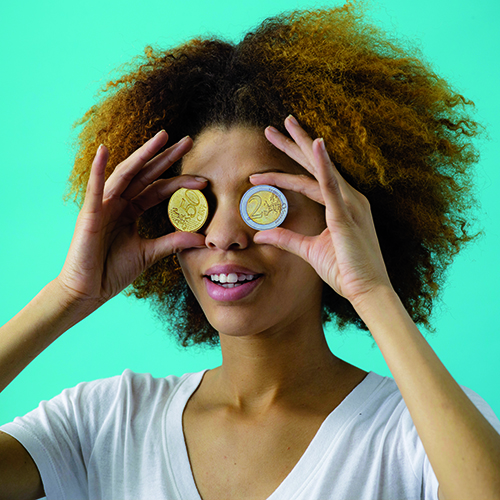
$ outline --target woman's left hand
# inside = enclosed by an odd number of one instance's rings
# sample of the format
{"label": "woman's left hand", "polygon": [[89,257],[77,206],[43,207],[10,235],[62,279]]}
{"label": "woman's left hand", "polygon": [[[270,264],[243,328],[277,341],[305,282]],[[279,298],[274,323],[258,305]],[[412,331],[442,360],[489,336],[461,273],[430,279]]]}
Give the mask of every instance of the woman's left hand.
{"label": "woman's left hand", "polygon": [[300,192],[315,201],[325,206],[326,228],[319,236],[304,236],[284,228],[279,228],[258,232],[254,238],[255,243],[272,245],[300,256],[314,268],[320,277],[338,293],[350,301],[355,306],[380,286],[391,287],[390,282],[382,256],[367,198],[347,183],[330,160],[323,139],[312,140],[291,115],[285,121],[285,126],[293,139],[289,139],[272,127],[268,127],[265,132],[267,139],[308,171],[315,178],[279,173],[268,173],[252,175],[250,179],[253,184],[271,184],[284,189]]}
{"label": "woman's left hand", "polygon": [[312,140],[292,118],[288,117],[284,123],[293,140],[269,128],[265,130],[267,139],[312,174],[313,178],[282,173],[265,173],[249,177],[253,184],[271,184],[300,193],[325,206],[327,228],[319,236],[304,236],[282,227],[256,233],[253,240],[257,243],[273,245],[302,257],[314,268],[321,278],[352,303],[369,329],[381,351],[404,399],[439,483],[438,498],[499,498],[500,436],[451,376],[417,328],[399,300],[393,290],[385,267],[367,199],[344,180],[331,162],[321,139]]}

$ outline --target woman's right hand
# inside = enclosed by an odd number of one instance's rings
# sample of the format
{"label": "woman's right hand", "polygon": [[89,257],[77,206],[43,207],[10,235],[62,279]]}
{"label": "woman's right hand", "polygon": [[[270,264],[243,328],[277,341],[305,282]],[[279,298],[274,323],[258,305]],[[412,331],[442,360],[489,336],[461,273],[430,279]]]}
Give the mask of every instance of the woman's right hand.
{"label": "woman's right hand", "polygon": [[105,182],[105,170],[109,154],[106,147],[101,145],[94,159],[87,188],[84,204],[78,217],[74,234],[68,255],[62,270],[56,281],[60,285],[69,304],[84,304],[87,312],[94,310],[121,291],[152,264],[168,255],[190,247],[205,246],[204,235],[185,232],[173,232],[156,239],[144,239],[138,235],[137,220],[145,211],[165,200],[181,187],[192,189],[203,189],[207,183],[205,179],[186,176],[180,176],[169,179],[158,179],[160,175],[190,150],[193,143],[188,136],[156,156],[156,154],[168,141],[168,133],[161,131],[116,167],[110,177]]}

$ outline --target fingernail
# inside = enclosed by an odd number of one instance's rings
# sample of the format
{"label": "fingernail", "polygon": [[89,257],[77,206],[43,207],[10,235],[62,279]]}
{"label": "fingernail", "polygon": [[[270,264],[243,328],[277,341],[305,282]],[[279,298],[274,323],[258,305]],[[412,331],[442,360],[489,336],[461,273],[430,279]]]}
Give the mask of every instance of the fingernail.
{"label": "fingernail", "polygon": [[295,125],[299,125],[298,122],[293,115],[289,114],[287,118]]}
{"label": "fingernail", "polygon": [[319,138],[318,141],[320,146],[322,150],[322,151],[326,152],[326,148],[325,143],[323,138]]}
{"label": "fingernail", "polygon": [[208,179],[201,177],[197,176],[194,178],[198,181],[202,182],[206,182],[207,180]]}
{"label": "fingernail", "polygon": [[163,129],[156,133],[155,136],[155,137],[159,135],[163,132],[165,132],[165,130]]}
{"label": "fingernail", "polygon": [[280,132],[277,129],[272,126],[268,126],[267,129],[270,132],[274,134],[278,134]]}
{"label": "fingernail", "polygon": [[177,142],[176,146],[178,146],[185,143],[190,137],[191,136],[187,135]]}
{"label": "fingernail", "polygon": [[102,149],[103,145],[102,143],[101,143],[98,148],[97,152],[98,152]]}

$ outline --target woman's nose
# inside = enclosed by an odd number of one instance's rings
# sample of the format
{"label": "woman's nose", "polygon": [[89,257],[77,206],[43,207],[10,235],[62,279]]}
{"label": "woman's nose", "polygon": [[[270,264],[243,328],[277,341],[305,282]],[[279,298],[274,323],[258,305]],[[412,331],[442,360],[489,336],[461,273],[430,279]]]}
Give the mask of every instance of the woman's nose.
{"label": "woman's nose", "polygon": [[230,203],[229,200],[223,204],[219,204],[210,220],[205,232],[207,247],[212,249],[227,250],[240,250],[248,247],[253,240],[253,235],[256,231],[247,226],[241,217],[239,210],[239,204],[232,200]]}

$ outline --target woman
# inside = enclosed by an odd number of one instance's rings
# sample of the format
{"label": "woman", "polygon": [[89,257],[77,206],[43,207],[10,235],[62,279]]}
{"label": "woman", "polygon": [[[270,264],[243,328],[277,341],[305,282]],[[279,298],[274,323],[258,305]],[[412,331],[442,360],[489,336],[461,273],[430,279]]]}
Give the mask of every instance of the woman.
{"label": "woman", "polygon": [[[481,398],[457,385],[419,332],[414,322],[427,324],[440,277],[452,255],[471,239],[463,222],[469,201],[467,188],[475,155],[467,139],[476,132],[464,98],[454,93],[422,63],[388,41],[377,30],[363,23],[354,8],[285,15],[268,21],[235,46],[216,40],[196,40],[163,55],[148,49],[146,62],[110,86],[117,90],[86,114],[72,180],[72,192],[84,200],[69,253],[60,275],[2,330],[2,388],[53,340],[133,282],[136,296],[153,298],[169,314],[182,344],[220,342],[224,363],[214,370],[163,379],[126,372],[120,377],[79,385],[4,428],[0,438],[2,498],[129,498],[230,499],[421,498],[498,498],[500,494],[500,424]],[[369,330],[385,357],[395,381],[367,373],[335,357],[326,344],[322,323],[335,317],[340,324],[354,323]],[[259,232],[245,224],[238,211],[241,197],[254,185],[272,185],[284,191],[290,211],[281,227]],[[167,201],[181,187],[202,190],[209,200],[209,219],[198,233],[174,231],[168,221]]]}

